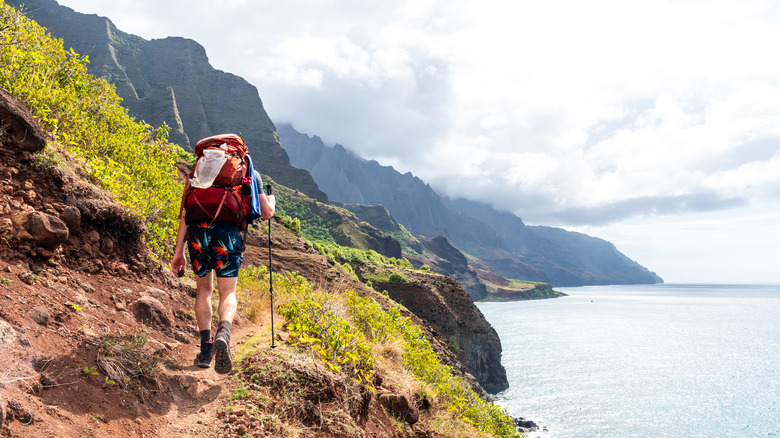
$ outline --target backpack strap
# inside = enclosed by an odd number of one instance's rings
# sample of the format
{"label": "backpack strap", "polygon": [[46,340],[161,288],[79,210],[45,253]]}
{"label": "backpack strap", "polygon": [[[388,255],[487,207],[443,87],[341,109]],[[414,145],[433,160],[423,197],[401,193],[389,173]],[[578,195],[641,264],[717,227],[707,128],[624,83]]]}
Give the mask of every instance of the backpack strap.
{"label": "backpack strap", "polygon": [[191,186],[188,178],[185,184],[182,197],[180,204],[180,209],[178,218],[180,219],[183,217],[181,216],[185,214],[185,206],[186,198],[189,193]]}
{"label": "backpack strap", "polygon": [[[227,195],[228,189],[225,189],[223,196],[215,214],[212,218],[212,220],[209,226],[213,225],[213,224],[219,216],[219,214],[225,202]],[[208,215],[208,213],[205,207],[201,204],[199,200],[195,196],[194,200],[198,206],[202,209],[202,211]]]}

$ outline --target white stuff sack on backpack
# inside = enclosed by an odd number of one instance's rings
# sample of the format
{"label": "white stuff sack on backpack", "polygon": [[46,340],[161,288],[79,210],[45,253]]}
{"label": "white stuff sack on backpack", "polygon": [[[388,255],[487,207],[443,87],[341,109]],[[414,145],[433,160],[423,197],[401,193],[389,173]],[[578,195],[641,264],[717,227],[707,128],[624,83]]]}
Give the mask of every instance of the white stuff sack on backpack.
{"label": "white stuff sack on backpack", "polygon": [[205,149],[202,156],[198,160],[192,177],[189,181],[192,186],[196,188],[206,188],[211,187],[215,179],[228,158],[224,150],[218,149]]}

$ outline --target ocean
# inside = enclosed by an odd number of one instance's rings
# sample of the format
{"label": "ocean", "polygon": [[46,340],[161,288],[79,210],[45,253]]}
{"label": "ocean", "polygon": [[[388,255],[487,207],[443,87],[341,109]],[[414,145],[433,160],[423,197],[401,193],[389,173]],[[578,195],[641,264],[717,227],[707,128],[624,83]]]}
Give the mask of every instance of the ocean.
{"label": "ocean", "polygon": [[660,284],[654,285],[605,286],[554,289],[567,293],[567,297],[547,300],[476,304],[499,334],[503,349],[502,362],[507,372],[510,387],[497,395],[496,403],[513,416],[533,420],[548,431],[529,433],[528,437],[679,437],[780,437],[780,285],[730,285]]}

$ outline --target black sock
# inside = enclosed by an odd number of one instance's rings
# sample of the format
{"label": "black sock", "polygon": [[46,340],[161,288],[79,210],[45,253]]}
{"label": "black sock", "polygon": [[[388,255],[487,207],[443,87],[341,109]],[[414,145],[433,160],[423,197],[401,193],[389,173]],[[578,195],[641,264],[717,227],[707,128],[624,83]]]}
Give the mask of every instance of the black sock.
{"label": "black sock", "polygon": [[212,344],[211,335],[211,329],[200,330],[201,344],[201,353],[210,353]]}

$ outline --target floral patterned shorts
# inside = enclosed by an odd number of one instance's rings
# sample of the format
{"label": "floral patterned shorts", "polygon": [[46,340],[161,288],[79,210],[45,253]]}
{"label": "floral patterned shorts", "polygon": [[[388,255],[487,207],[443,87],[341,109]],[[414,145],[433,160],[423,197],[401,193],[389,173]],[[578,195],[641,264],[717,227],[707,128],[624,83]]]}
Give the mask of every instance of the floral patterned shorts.
{"label": "floral patterned shorts", "polygon": [[237,226],[218,222],[213,224],[205,222],[189,224],[187,232],[188,251],[193,271],[200,277],[208,275],[214,269],[217,277],[237,277],[243,256],[243,241],[240,230]]}

